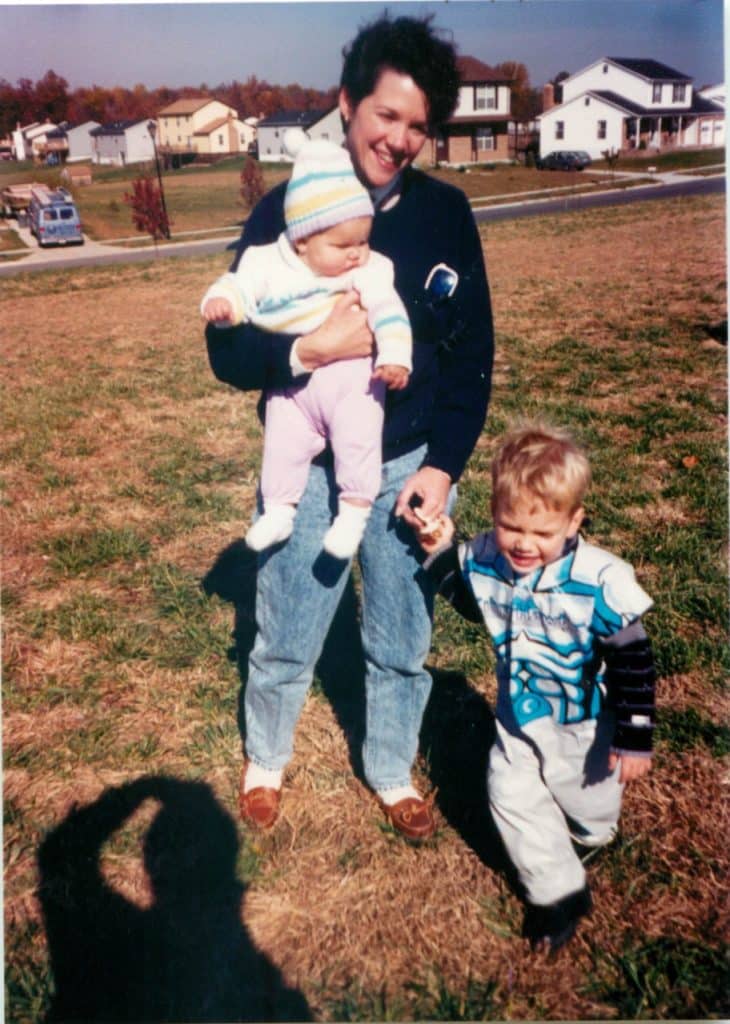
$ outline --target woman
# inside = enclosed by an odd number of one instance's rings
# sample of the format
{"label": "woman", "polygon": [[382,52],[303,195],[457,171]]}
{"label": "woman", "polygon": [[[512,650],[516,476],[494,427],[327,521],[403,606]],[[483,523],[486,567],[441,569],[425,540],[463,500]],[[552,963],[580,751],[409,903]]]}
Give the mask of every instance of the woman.
{"label": "woman", "polygon": [[[432,681],[423,666],[430,646],[433,595],[420,569],[412,529],[418,522],[414,508],[427,520],[442,512],[483,427],[489,395],[493,347],[491,310],[480,240],[464,194],[411,168],[429,135],[449,118],[457,102],[459,82],[453,47],[436,36],[429,20],[383,17],[361,30],[345,54],[339,98],[349,152],[358,176],[370,192],[376,211],[370,245],[394,261],[397,289],[408,311],[414,335],[413,370],[408,387],[387,396],[383,449],[383,480],[359,552],[362,580],[362,636],[366,667],[366,732],[363,750],[364,775],[394,827],[412,841],[428,838],[435,829],[431,803],[414,790],[411,779],[421,723]],[[314,463],[289,541],[261,556],[257,581],[257,636],[251,656],[245,696],[246,756],[239,805],[243,819],[257,828],[270,828],[278,818],[283,770],[292,754],[294,729],[318,658],[348,576],[348,567],[324,556],[320,543],[337,503],[330,457]],[[342,296],[326,323],[305,337],[264,334],[249,326],[207,332],[209,358],[216,377],[242,389],[290,388],[330,361],[369,354],[373,340],[355,291]],[[232,270],[247,246],[272,243],[284,228],[282,183],[265,196],[246,223]]]}

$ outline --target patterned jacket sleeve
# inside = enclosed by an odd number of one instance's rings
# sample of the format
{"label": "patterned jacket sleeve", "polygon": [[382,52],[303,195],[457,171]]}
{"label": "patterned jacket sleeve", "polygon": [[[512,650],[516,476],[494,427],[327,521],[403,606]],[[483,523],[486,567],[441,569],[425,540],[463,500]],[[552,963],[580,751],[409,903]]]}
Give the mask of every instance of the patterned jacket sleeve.
{"label": "patterned jacket sleeve", "polygon": [[655,707],[655,670],[652,646],[641,622],[638,618],[628,626],[603,641],[603,652],[606,664],[605,680],[608,693],[608,703],[615,711],[616,723],[612,746],[615,752],[651,755],[656,714]]}
{"label": "patterned jacket sleeve", "polygon": [[435,553],[425,561],[423,567],[432,581],[436,592],[449,602],[460,615],[469,621],[481,623],[483,621],[480,609],[472,591],[462,571],[458,545],[453,545]]}
{"label": "patterned jacket sleeve", "polygon": [[[264,331],[248,322],[224,329],[208,324],[205,332],[209,361],[214,374],[220,380],[242,390],[259,390],[267,388],[283,388],[291,386],[295,380],[290,363],[291,349],[295,339],[293,335],[278,334]],[[283,228],[283,188],[278,187],[265,196],[256,207],[246,223],[230,269],[234,274],[244,252],[250,245],[262,245],[274,242]]]}

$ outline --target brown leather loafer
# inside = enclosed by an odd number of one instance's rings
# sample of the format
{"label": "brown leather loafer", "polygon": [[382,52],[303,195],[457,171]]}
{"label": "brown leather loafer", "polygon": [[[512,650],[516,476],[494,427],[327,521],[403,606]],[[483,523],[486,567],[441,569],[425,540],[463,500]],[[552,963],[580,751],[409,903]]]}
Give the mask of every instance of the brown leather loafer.
{"label": "brown leather loafer", "polygon": [[408,797],[392,805],[387,805],[379,798],[380,804],[392,826],[409,841],[420,842],[434,836],[436,825],[432,808],[435,796],[435,792],[426,799]]}
{"label": "brown leather loafer", "polygon": [[244,766],[239,794],[239,809],[242,820],[260,831],[272,828],[278,819],[280,805],[281,791],[276,789],[264,787],[256,787],[248,792],[244,792],[244,784],[246,769]]}

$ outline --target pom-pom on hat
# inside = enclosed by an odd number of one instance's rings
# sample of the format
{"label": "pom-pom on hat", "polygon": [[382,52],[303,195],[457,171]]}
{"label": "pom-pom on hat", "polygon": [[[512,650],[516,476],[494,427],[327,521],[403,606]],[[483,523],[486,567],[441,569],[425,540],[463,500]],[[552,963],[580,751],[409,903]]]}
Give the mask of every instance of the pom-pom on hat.
{"label": "pom-pom on hat", "polygon": [[364,216],[373,216],[374,208],[368,192],[357,178],[347,150],[327,140],[308,140],[301,130],[291,129],[285,136],[285,147],[295,159],[292,175],[285,193],[284,210],[288,238],[292,241],[304,238],[347,220]]}

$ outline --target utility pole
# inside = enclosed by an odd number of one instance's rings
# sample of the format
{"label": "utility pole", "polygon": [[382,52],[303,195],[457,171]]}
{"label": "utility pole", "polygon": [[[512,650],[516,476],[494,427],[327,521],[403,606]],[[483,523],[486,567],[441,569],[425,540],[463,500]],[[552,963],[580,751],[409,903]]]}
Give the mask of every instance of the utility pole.
{"label": "utility pole", "polygon": [[167,212],[159,158],[156,140],[157,125],[152,119],[146,124],[153,144],[156,168],[160,192],[162,210],[164,217],[164,226],[165,236],[169,241],[171,237]]}

